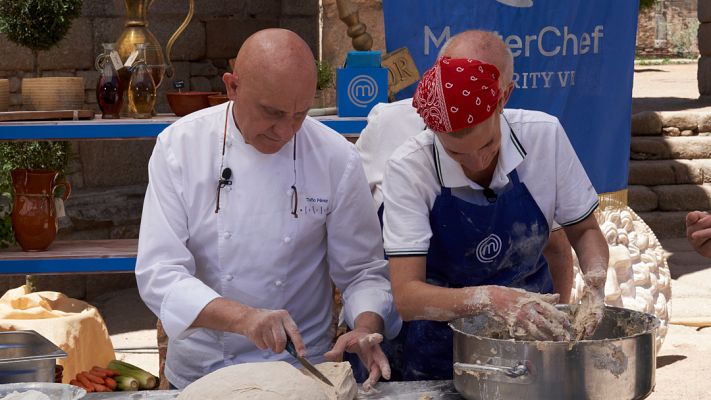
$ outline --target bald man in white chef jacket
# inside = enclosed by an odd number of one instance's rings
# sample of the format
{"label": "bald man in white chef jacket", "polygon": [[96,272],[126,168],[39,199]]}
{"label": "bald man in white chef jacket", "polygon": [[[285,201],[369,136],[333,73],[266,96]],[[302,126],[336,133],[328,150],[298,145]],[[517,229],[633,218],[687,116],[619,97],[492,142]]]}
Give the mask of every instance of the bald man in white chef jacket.
{"label": "bald man in white chef jacket", "polygon": [[[392,298],[377,216],[357,150],[345,138],[306,115],[315,94],[316,74],[313,56],[307,44],[290,30],[270,29],[258,32],[244,42],[237,57],[234,72],[223,76],[230,102],[194,113],[171,125],[159,135],[149,166],[149,181],[142,218],[136,273],[140,294],[150,309],[160,318],[169,337],[165,374],[173,387],[181,388],[217,369],[237,363],[283,360],[295,364],[296,360],[284,351],[289,337],[298,352],[314,362],[340,359],[344,351],[357,354],[370,371],[365,387],[390,374],[389,363],[380,348],[381,335],[394,338],[401,326]],[[343,294],[345,319],[351,329],[332,346],[334,334],[331,319],[333,281]]]}

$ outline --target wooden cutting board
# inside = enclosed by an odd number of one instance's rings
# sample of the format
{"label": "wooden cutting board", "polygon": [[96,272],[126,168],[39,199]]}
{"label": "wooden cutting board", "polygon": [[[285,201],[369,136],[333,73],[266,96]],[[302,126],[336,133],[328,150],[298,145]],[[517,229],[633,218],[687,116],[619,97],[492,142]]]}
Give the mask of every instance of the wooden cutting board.
{"label": "wooden cutting board", "polygon": [[69,120],[90,119],[94,119],[94,112],[90,110],[59,110],[55,111],[22,111],[0,112],[0,122],[17,121],[28,121],[51,120]]}

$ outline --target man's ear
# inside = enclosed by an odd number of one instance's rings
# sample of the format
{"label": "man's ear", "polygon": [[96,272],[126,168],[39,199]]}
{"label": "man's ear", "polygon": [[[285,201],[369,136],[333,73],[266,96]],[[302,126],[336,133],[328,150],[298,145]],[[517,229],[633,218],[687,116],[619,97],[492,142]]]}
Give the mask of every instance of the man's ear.
{"label": "man's ear", "polygon": [[223,74],[222,80],[225,85],[227,96],[230,100],[235,100],[237,90],[239,86],[239,80],[238,76],[232,73],[226,72],[228,73]]}
{"label": "man's ear", "polygon": [[511,81],[503,91],[502,94],[499,99],[499,108],[500,106],[499,112],[502,112],[510,98],[511,95],[514,89],[514,83],[512,82]]}

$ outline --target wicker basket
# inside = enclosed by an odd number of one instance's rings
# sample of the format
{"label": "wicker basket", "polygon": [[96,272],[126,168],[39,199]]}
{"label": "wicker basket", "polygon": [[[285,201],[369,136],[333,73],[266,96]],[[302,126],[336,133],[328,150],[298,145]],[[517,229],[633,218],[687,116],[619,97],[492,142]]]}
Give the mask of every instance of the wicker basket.
{"label": "wicker basket", "polygon": [[79,110],[84,108],[84,79],[81,77],[45,77],[41,78],[25,78],[22,82],[22,93],[23,109],[29,111]]}
{"label": "wicker basket", "polygon": [[8,111],[10,102],[9,99],[9,83],[8,79],[0,79],[0,112]]}

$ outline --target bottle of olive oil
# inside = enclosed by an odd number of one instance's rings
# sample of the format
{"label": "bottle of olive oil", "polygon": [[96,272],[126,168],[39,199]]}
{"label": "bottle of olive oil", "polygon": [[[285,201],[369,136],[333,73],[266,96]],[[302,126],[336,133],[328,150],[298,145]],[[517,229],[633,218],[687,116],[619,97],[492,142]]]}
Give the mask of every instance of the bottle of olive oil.
{"label": "bottle of olive oil", "polygon": [[151,67],[147,65],[145,53],[146,47],[146,43],[136,44],[137,55],[135,61],[132,65],[132,71],[128,89],[129,111],[132,117],[137,118],[151,118],[156,100],[156,86],[151,74]]}

